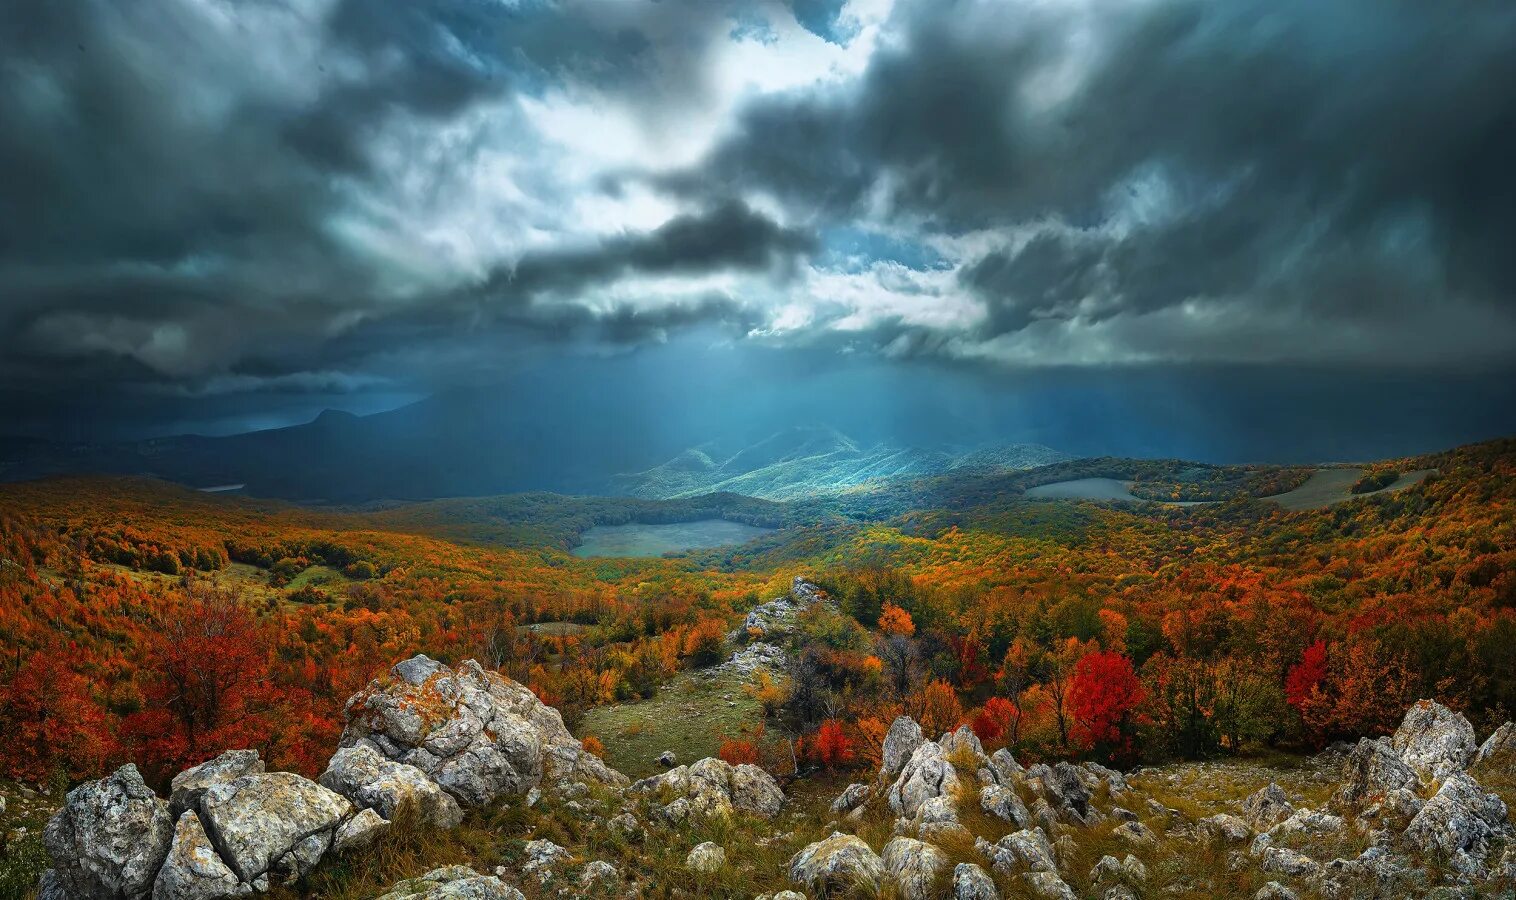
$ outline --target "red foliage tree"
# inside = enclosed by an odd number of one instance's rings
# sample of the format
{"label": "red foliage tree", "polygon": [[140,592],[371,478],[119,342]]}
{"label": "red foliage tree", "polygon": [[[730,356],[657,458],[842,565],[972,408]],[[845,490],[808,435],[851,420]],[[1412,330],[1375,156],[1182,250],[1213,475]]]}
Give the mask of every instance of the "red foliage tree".
{"label": "red foliage tree", "polygon": [[1286,701],[1298,711],[1303,711],[1310,701],[1313,693],[1318,691],[1328,672],[1326,642],[1318,640],[1303,650],[1301,660],[1288,670],[1284,685]]}
{"label": "red foliage tree", "polygon": [[834,719],[828,719],[821,724],[816,733],[804,742],[805,755],[808,759],[829,769],[834,769],[849,763],[856,757],[852,741],[845,732],[842,724]]}
{"label": "red foliage tree", "polygon": [[729,764],[734,766],[742,764],[757,764],[759,760],[758,748],[754,742],[729,738],[724,740],[718,751],[718,757]]}
{"label": "red foliage tree", "polygon": [[1086,746],[1106,745],[1121,753],[1129,751],[1135,711],[1145,698],[1146,693],[1129,659],[1123,655],[1105,651],[1097,651],[1085,655],[1076,663],[1070,688],[1070,704],[1078,735]]}
{"label": "red foliage tree", "polygon": [[176,617],[160,623],[149,635],[144,709],[126,718],[122,728],[141,750],[139,759],[160,774],[168,774],[232,748],[251,747],[266,748],[278,718],[274,713],[278,698],[270,674],[271,649],[264,631],[235,597],[203,589],[196,593]]}
{"label": "red foliage tree", "polygon": [[73,780],[99,772],[119,752],[104,711],[93,695],[89,680],[70,669],[67,660],[77,654],[77,647],[59,647],[32,653],[7,683],[0,687],[0,732],[6,736],[0,743],[0,765],[13,774],[39,783],[56,773]]}
{"label": "red foliage tree", "polygon": [[1003,741],[1013,731],[1013,725],[1019,716],[1016,706],[1010,701],[1001,697],[991,697],[971,719],[970,726],[982,743],[988,746],[1003,746]]}

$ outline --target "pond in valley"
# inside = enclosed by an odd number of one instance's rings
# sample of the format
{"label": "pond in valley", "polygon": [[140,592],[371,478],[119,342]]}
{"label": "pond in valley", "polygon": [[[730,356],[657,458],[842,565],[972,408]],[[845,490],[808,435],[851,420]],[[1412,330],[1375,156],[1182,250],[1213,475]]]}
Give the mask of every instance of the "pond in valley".
{"label": "pond in valley", "polygon": [[648,557],[691,549],[742,544],[775,530],[717,519],[699,521],[664,524],[635,524],[591,527],[581,535],[581,544],[571,552],[580,557]]}

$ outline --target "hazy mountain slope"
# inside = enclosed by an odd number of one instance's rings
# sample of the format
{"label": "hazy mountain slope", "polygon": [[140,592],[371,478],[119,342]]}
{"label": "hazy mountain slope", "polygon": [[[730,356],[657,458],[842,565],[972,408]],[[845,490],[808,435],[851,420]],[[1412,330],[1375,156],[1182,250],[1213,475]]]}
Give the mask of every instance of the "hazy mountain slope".
{"label": "hazy mountain slope", "polygon": [[882,479],[929,476],[962,469],[1026,469],[1066,459],[1065,455],[1041,445],[1022,444],[960,452],[881,445],[865,448],[830,427],[799,426],[779,432],[722,460],[713,459],[708,447],[689,448],[662,464],[646,470],[616,476],[611,483],[616,493],[645,498],[671,498],[723,491],[780,501],[835,491]]}

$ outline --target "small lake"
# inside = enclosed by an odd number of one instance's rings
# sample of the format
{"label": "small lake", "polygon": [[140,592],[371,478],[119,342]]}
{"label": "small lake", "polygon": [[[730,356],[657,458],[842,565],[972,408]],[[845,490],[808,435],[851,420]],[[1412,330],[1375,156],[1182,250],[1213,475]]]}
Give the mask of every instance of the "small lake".
{"label": "small lake", "polygon": [[666,553],[701,548],[742,544],[776,530],[717,519],[664,524],[636,524],[591,527],[581,535],[581,544],[571,552],[577,557],[656,557]]}

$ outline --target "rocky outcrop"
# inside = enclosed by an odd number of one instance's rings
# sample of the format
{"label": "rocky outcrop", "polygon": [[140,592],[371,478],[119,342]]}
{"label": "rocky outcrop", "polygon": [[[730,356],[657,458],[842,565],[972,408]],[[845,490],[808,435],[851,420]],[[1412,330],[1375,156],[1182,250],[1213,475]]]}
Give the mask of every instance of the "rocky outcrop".
{"label": "rocky outcrop", "polygon": [[207,789],[215,785],[232,781],[244,776],[265,773],[265,765],[255,750],[230,750],[211,760],[183,771],[171,780],[170,813],[177,819],[185,810],[198,808],[201,798]]}
{"label": "rocky outcrop", "polygon": [[1060,762],[1051,767],[1041,764],[1026,770],[1025,775],[1028,786],[1034,794],[1047,801],[1060,818],[1072,824],[1087,826],[1099,821],[1104,817],[1091,805],[1092,791],[1085,779],[1085,771],[1071,763]]}
{"label": "rocky outcrop", "polygon": [[1017,875],[1027,872],[1045,872],[1058,873],[1056,856],[1047,835],[1039,828],[1006,834],[993,844],[980,837],[975,843],[976,850],[988,860],[996,871],[1006,875]]}
{"label": "rocky outcrop", "polygon": [[148,788],[135,766],[127,763],[106,779],[81,785],[68,793],[63,807],[49,820],[43,839],[55,866],[44,878],[42,897],[73,898],[80,900],[135,900],[149,895],[158,872],[170,850],[176,827],[167,805]]}
{"label": "rocky outcrop", "polygon": [[882,855],[884,870],[895,887],[897,895],[904,900],[928,900],[935,896],[934,891],[937,880],[946,872],[949,862],[945,854],[930,844],[904,836],[892,839],[884,848]]}
{"label": "rocky outcrop", "polygon": [[333,791],[292,773],[277,772],[243,777],[209,787],[201,799],[199,815],[227,864],[243,882],[257,885],[261,879],[293,880],[308,872],[328,849],[336,828],[357,811],[347,800]]}
{"label": "rocky outcrop", "polygon": [[1451,773],[1465,771],[1478,749],[1473,728],[1463,716],[1432,700],[1420,700],[1409,709],[1391,741],[1394,750],[1403,762],[1418,774],[1423,781],[1441,780]]}
{"label": "rocky outcrop", "polygon": [[185,811],[180,815],[168,855],[154,883],[154,898],[178,898],[182,900],[218,900],[235,897],[251,892],[250,887],[241,881],[236,873],[222,859],[207,835],[198,815],[192,811]]}
{"label": "rocky outcrop", "polygon": [[981,867],[972,863],[959,863],[954,869],[952,885],[952,900],[1000,900],[999,894],[994,882]]}
{"label": "rocky outcrop", "polygon": [[417,768],[465,807],[484,805],[506,796],[523,795],[549,777],[554,780],[582,781],[624,787],[627,779],[584,750],[564,725],[559,712],[543,704],[527,687],[484,669],[471,659],[452,669],[421,654],[394,666],[386,678],[377,679],[347,702],[347,724],[341,740],[341,747],[369,746],[385,758]]}
{"label": "rocky outcrop", "polygon": [[[43,878],[42,897],[95,900],[152,897],[156,900],[216,900],[265,890],[273,883],[297,879],[312,869],[343,835],[342,848],[349,848],[372,838],[373,823],[355,821],[356,808],[339,794],[290,772],[266,773],[255,753],[236,750],[182,773],[172,781],[173,800],[166,804],[147,787],[134,767],[127,765],[108,778],[77,787],[49,824],[45,839],[55,867]],[[170,814],[170,805],[181,808],[177,820]]]}
{"label": "rocky outcrop", "polygon": [[777,815],[784,803],[783,791],[767,772],[750,764],[733,766],[717,758],[705,758],[689,766],[680,766],[632,784],[629,792],[648,796],[662,818],[671,822],[681,821],[688,816],[727,816],[736,811],[767,818]]}
{"label": "rocky outcrop", "polygon": [[913,752],[902,768],[899,775],[888,791],[888,803],[896,815],[909,819],[916,817],[922,805],[933,798],[955,796],[959,789],[959,782],[955,769],[941,746],[933,742],[923,742]]}
{"label": "rocky outcrop", "polygon": [[450,866],[433,870],[420,877],[398,883],[376,900],[525,900],[520,891],[501,882],[497,877],[481,875],[473,870],[463,866]]}
{"label": "rocky outcrop", "polygon": [[874,792],[874,786],[866,783],[855,783],[850,785],[840,793],[830,806],[830,811],[837,814],[849,814],[864,807],[873,796]]}
{"label": "rocky outcrop", "polygon": [[895,719],[887,733],[883,743],[882,760],[879,779],[882,784],[888,784],[898,777],[905,766],[915,752],[926,740],[920,725],[908,716],[900,716]]}
{"label": "rocky outcrop", "polygon": [[1026,806],[1013,788],[995,784],[981,788],[979,796],[981,810],[1019,828],[1028,828],[1033,824],[1031,815]]}
{"label": "rocky outcrop", "polygon": [[1508,721],[1503,724],[1492,733],[1479,748],[1471,767],[1497,766],[1509,769],[1516,765],[1516,724]]}
{"label": "rocky outcrop", "polygon": [[1381,739],[1362,738],[1345,760],[1341,786],[1333,796],[1333,803],[1344,807],[1354,807],[1380,800],[1390,792],[1399,789],[1413,789],[1419,787],[1419,781],[1415,771],[1402,760],[1390,743]]}
{"label": "rocky outcrop", "polygon": [[743,630],[752,640],[771,642],[786,637],[794,631],[799,614],[814,604],[826,601],[825,592],[801,575],[793,578],[790,593],[758,605],[750,611],[743,624]]}
{"label": "rocky outcrop", "polygon": [[883,861],[867,844],[856,836],[834,832],[830,837],[807,846],[792,857],[789,864],[789,876],[792,881],[818,896],[835,894],[846,895],[850,892],[873,894],[879,891],[884,879]]}
{"label": "rocky outcrop", "polygon": [[1281,788],[1276,783],[1272,783],[1251,795],[1242,802],[1243,818],[1255,829],[1267,829],[1289,817],[1294,812],[1294,808]]}
{"label": "rocky outcrop", "polygon": [[361,745],[341,749],[334,755],[319,780],[322,785],[344,796],[361,808],[373,809],[386,820],[393,820],[402,809],[409,809],[422,821],[440,828],[453,828],[462,821],[462,811],[455,799],[418,768],[387,759],[370,745]]}
{"label": "rocky outcrop", "polygon": [[1459,870],[1473,874],[1482,872],[1491,840],[1511,834],[1506,807],[1497,795],[1486,792],[1467,774],[1455,772],[1446,779],[1437,792],[1411,821],[1404,834],[1405,840],[1422,852],[1436,852],[1451,860]]}

